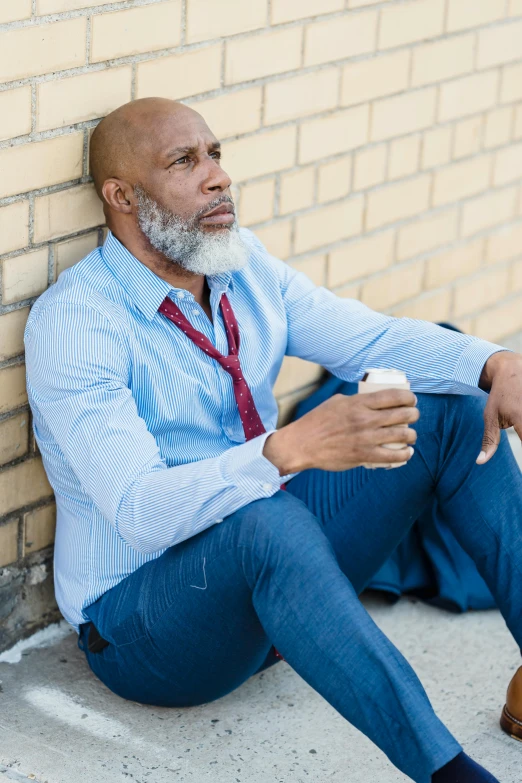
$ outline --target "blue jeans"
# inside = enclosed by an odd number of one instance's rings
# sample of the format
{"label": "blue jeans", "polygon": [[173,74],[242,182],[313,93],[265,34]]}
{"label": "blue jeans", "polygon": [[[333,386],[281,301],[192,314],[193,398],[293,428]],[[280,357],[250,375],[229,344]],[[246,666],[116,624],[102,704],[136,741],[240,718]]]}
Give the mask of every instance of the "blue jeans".
{"label": "blue jeans", "polygon": [[[496,456],[484,466],[474,464],[481,446],[483,401],[477,398],[447,395],[418,395],[421,414],[415,455],[406,466],[395,470],[304,471],[289,482],[287,491],[251,503],[205,531],[173,547],[120,582],[84,611],[109,644],[101,653],[84,652],[95,675],[120,697],[148,704],[182,707],[209,702],[231,692],[256,672],[276,662],[273,644],[293,669],[345,717],[385,752],[393,764],[418,783],[429,783],[432,774],[458,754],[462,748],[436,716],[422,686],[409,664],[371,619],[357,597],[414,522],[434,499],[461,545],[471,555],[492,592],[514,637],[522,647],[522,478],[504,433]],[[79,645],[82,650],[90,622],[81,626]]]}

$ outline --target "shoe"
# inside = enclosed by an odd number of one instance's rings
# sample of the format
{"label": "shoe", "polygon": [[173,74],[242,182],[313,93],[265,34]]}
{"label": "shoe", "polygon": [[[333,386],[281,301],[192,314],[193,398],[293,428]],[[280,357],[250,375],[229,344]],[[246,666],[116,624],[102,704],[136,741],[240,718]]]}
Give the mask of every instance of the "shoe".
{"label": "shoe", "polygon": [[507,691],[506,702],[503,709],[500,720],[501,728],[514,739],[518,740],[522,742],[522,666],[517,671],[512,679]]}

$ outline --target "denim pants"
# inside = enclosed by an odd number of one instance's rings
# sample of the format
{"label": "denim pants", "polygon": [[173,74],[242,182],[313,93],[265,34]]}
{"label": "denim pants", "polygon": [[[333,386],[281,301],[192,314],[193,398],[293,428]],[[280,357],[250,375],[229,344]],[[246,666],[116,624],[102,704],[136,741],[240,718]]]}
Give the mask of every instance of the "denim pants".
{"label": "denim pants", "polygon": [[484,400],[476,397],[420,394],[415,454],[406,466],[393,470],[303,471],[288,483],[288,491],[250,503],[212,527],[175,546],[129,575],[83,611],[109,645],[99,653],[88,652],[84,643],[90,622],[81,626],[79,644],[96,676],[120,697],[146,704],[182,707],[209,702],[226,695],[258,671],[276,662],[274,645],[290,666],[340,713],[384,751],[394,765],[418,783],[429,783],[432,774],[461,752],[460,745],[438,719],[417,676],[401,654],[374,623],[357,597],[418,517],[436,499],[446,521],[485,579],[517,643],[522,645],[522,477],[504,432],[497,454],[484,467],[474,464],[481,447]]}

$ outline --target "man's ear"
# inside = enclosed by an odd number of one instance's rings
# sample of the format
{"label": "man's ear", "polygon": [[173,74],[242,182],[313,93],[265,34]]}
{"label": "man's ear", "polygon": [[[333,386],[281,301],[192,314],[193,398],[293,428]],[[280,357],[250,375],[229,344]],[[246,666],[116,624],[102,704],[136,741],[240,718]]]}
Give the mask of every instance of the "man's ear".
{"label": "man's ear", "polygon": [[134,189],[128,182],[115,178],[109,178],[104,183],[102,189],[103,196],[108,206],[115,211],[126,214],[131,213],[133,201]]}

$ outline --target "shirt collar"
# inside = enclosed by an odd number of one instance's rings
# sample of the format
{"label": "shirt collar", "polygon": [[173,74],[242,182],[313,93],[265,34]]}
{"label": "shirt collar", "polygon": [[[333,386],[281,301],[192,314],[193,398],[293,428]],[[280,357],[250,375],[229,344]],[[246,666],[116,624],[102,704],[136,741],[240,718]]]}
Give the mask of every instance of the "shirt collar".
{"label": "shirt collar", "polygon": [[[187,292],[187,289],[173,287],[170,283],[161,278],[139,260],[109,231],[101,250],[104,262],[132,300],[133,304],[140,310],[149,321],[153,319],[162,301],[172,293],[175,297],[177,292]],[[207,281],[211,290],[219,294],[227,291],[229,287],[233,292],[234,288],[232,272],[225,272],[217,275],[207,275]]]}

